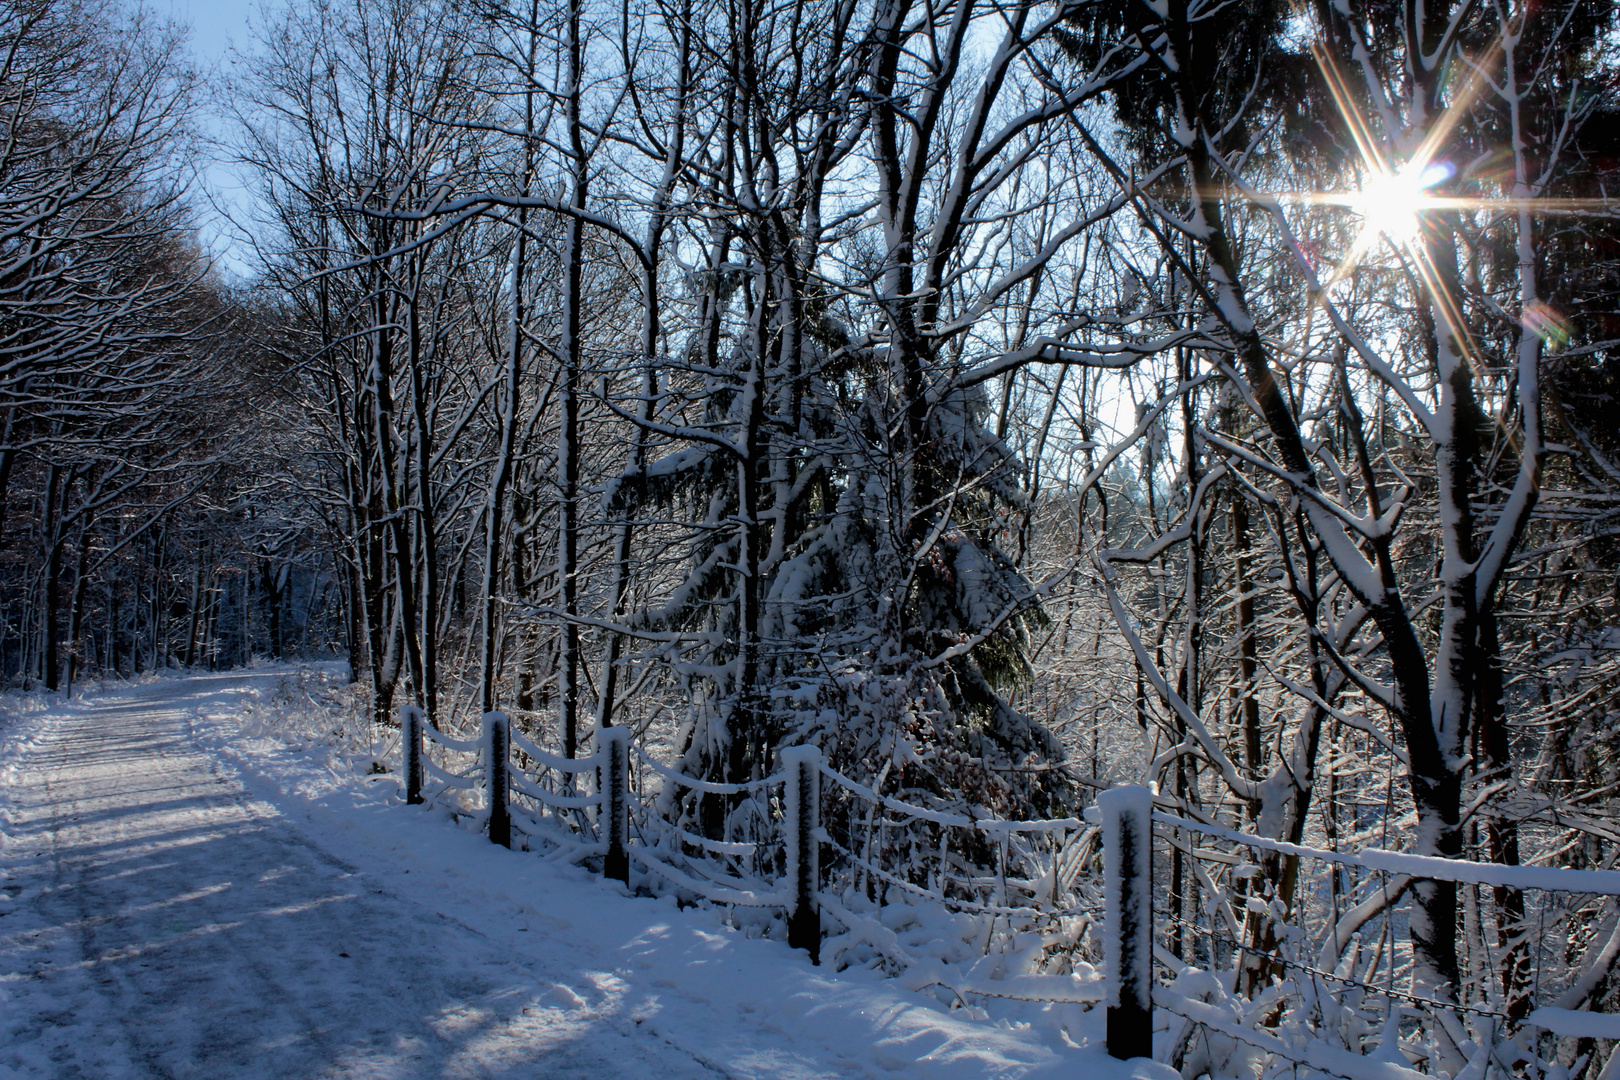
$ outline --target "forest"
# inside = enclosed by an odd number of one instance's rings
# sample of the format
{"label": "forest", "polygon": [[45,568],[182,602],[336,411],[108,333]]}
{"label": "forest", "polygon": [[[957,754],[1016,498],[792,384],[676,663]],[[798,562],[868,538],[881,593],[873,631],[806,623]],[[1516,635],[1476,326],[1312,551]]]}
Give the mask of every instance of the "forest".
{"label": "forest", "polygon": [[[801,744],[871,791],[936,811],[1012,821],[1073,816],[1113,784],[1150,784],[1160,811],[1283,846],[1236,855],[1205,840],[1167,841],[1159,873],[1164,963],[1191,996],[1198,966],[1229,973],[1202,997],[1269,1031],[1293,1017],[1360,1054],[1389,1042],[1430,1075],[1620,1076],[1585,1037],[1547,1054],[1479,1052],[1541,1005],[1614,1012],[1620,1001],[1620,911],[1613,897],[1314,868],[1284,848],[1377,849],[1502,866],[1620,869],[1620,203],[1620,25],[1607,0],[307,0],[264,10],[254,43],[221,74],[196,71],[180,29],[112,0],[6,0],[0,12],[0,666],[9,684],[70,694],[83,681],[296,657],[347,659],[355,721],[388,732],[411,704],[444,732],[469,732],[497,708],[533,743],[573,759],[618,725],[705,787],[665,794],[657,813],[720,853],[780,812],[743,792]],[[825,875],[877,905],[907,886],[965,903],[1007,893],[1011,863],[1033,896],[1097,896],[1095,836],[1007,854],[921,819],[860,817],[828,804],[828,835],[884,869],[828,855]],[[248,272],[226,273],[198,240],[205,162],[240,174],[253,196],[231,224]],[[1300,955],[1338,980],[1400,989],[1408,1006],[1325,1005],[1286,971]],[[1253,1045],[1193,1036],[1191,1022],[1168,1058],[1186,1077],[1238,1075]],[[1031,962],[1053,973],[1098,955],[1084,919],[1053,917]],[[986,907],[987,942],[1031,933]],[[229,115],[222,135],[205,132],[204,106]]]}

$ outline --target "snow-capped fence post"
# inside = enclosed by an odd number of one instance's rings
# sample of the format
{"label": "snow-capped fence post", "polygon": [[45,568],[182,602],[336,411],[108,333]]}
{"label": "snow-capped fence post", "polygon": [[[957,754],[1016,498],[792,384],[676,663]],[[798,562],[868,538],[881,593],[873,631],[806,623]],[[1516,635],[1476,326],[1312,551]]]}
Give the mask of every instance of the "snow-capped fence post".
{"label": "snow-capped fence post", "polygon": [[1104,942],[1107,1052],[1118,1059],[1152,1056],[1151,964],[1152,960],[1151,822],[1152,794],[1146,786],[1128,785],[1101,792],[1096,800],[1102,819],[1105,898]]}
{"label": "snow-capped fence post", "polygon": [[510,720],[504,712],[492,711],[483,715],[483,747],[486,802],[488,809],[488,834],[492,842],[510,848],[511,844],[511,825],[508,805],[509,773]]}
{"label": "snow-capped fence post", "polygon": [[424,714],[420,707],[413,704],[405,704],[399,709],[401,769],[405,785],[405,800],[407,804],[419,804],[423,802],[422,789],[423,780],[422,749]]}
{"label": "snow-capped fence post", "polygon": [[819,965],[820,923],[815,894],[818,879],[819,783],[822,755],[819,748],[810,744],[781,749],[780,757],[786,771],[785,783],[784,818],[787,882],[793,893],[788,922],[788,942],[790,947],[807,949],[814,964]]}
{"label": "snow-capped fence post", "polygon": [[627,804],[629,729],[622,727],[599,728],[595,733],[599,748],[606,753],[599,788],[603,799],[604,827],[606,845],[603,872],[605,878],[629,883],[629,868],[627,850]]}

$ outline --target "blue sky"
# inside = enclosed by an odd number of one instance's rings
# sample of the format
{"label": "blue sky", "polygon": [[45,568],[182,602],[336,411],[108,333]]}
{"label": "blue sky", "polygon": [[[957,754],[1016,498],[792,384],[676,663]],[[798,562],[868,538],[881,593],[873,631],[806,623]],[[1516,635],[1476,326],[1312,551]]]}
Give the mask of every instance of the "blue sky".
{"label": "blue sky", "polygon": [[199,59],[212,62],[222,58],[232,43],[243,50],[249,46],[248,22],[250,15],[256,19],[258,4],[252,0],[167,0],[170,15],[176,20],[192,26],[192,46]]}
{"label": "blue sky", "polygon": [[[250,53],[254,46],[249,23],[258,24],[262,3],[258,0],[151,0],[151,9],[191,28],[190,45],[195,58],[203,69],[218,73],[228,70],[231,49]],[[224,269],[233,274],[241,274],[247,269],[242,253],[232,244],[227,224],[199,197],[198,209],[203,225],[203,243],[220,258]],[[206,170],[202,182],[215,199],[239,212],[244,207],[245,194],[229,167],[217,162]],[[218,92],[204,95],[204,121],[215,134],[223,134],[223,116],[209,104],[221,100]]]}

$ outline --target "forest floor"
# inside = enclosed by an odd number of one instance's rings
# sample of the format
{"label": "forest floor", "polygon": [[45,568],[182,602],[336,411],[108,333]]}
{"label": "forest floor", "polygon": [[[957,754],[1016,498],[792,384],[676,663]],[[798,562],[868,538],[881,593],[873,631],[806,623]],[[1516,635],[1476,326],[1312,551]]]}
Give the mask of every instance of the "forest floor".
{"label": "forest floor", "polygon": [[802,953],[734,931],[717,912],[632,896],[580,868],[496,848],[446,819],[401,805],[393,784],[368,784],[327,748],[259,738],[241,722],[286,669],[109,684],[73,702],[12,694],[0,716],[0,1078],[301,1078],[510,1077],[654,1080],[843,1077],[1159,1080],[1174,1073],[1144,1061],[1128,1065],[1028,1026],[975,1018],[868,972],[812,968]]}

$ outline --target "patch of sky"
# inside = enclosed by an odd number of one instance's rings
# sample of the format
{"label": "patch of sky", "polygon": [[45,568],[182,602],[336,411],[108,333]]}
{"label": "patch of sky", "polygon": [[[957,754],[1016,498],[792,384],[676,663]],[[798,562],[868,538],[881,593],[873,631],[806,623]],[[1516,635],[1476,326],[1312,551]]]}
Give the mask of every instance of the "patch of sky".
{"label": "patch of sky", "polygon": [[204,80],[197,117],[198,128],[205,139],[195,189],[194,208],[199,224],[199,242],[227,278],[244,278],[250,271],[250,253],[239,225],[254,218],[254,197],[230,162],[226,84],[243,59],[259,50],[254,30],[278,14],[282,5],[265,0],[159,0],[151,9],[155,15],[187,29],[191,55]]}

